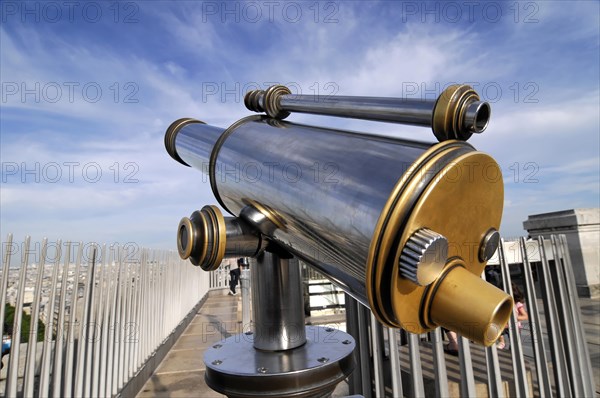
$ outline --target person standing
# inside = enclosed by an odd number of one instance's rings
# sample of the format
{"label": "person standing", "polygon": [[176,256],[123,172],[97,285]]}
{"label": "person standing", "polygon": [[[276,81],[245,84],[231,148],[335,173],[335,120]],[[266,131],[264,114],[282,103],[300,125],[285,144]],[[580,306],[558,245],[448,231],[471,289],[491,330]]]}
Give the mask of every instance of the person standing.
{"label": "person standing", "polygon": [[236,288],[239,282],[241,271],[240,267],[242,266],[244,262],[244,258],[238,258],[237,263],[237,268],[230,270],[230,290],[228,294],[231,295],[237,295]]}

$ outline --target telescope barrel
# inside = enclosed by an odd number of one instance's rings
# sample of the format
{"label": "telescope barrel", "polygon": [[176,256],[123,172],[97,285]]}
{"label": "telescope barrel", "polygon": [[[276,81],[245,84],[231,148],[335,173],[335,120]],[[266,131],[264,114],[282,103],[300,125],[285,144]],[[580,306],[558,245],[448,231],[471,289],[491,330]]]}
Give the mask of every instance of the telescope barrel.
{"label": "telescope barrel", "polygon": [[488,125],[491,112],[489,104],[479,100],[479,97],[472,88],[466,85],[451,85],[435,100],[425,99],[390,98],[351,96],[321,96],[292,94],[287,87],[278,85],[265,90],[256,90],[248,92],[245,98],[245,104],[248,109],[257,112],[266,112],[271,118],[284,119],[292,112],[304,113],[398,123],[432,128],[439,141],[454,139],[466,140],[474,133],[482,133]]}
{"label": "telescope barrel", "polygon": [[[240,120],[225,130],[190,119],[180,119],[170,126],[165,137],[165,144],[170,155],[183,164],[192,166],[209,175],[212,191],[222,208],[257,229],[265,237],[319,270],[356,299],[369,306],[382,323],[420,334],[441,324],[487,346],[492,344],[503,330],[511,311],[511,298],[479,278],[497,239],[503,204],[502,175],[496,162],[464,141],[450,140],[435,144],[301,125],[257,115]],[[218,227],[227,223],[215,206],[203,211],[202,223],[180,223],[178,241],[193,235],[201,239],[202,254],[211,259],[202,268],[216,268],[227,250],[226,235]],[[458,319],[449,319],[444,314],[458,314]],[[478,277],[463,278],[464,271]],[[465,300],[469,301],[469,309],[464,309]]]}

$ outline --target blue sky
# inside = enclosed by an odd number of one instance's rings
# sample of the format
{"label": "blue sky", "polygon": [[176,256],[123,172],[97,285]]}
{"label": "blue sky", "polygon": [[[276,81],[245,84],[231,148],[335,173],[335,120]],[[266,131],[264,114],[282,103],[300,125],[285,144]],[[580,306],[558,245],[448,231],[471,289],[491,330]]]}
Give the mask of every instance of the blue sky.
{"label": "blue sky", "polygon": [[[166,126],[179,117],[194,117],[223,128],[249,113],[243,106],[244,90],[278,83],[290,85],[294,92],[346,95],[432,97],[450,82],[469,82],[492,106],[492,122],[485,133],[470,140],[475,147],[494,156],[503,171],[506,193],[502,233],[506,236],[523,235],[522,223],[528,215],[572,208],[600,206],[600,170],[599,3],[594,1],[568,2],[449,2],[441,3],[356,1],[330,2],[208,2],[182,1],[20,2],[4,1],[1,5],[0,69],[1,91],[0,138],[2,167],[0,225],[2,240],[11,231],[19,241],[28,233],[36,240],[46,237],[101,242],[135,242],[146,247],[175,248],[174,233],[179,219],[206,204],[215,203],[208,183],[199,172],[179,165],[164,152],[163,139]],[[294,114],[289,120],[423,140],[434,140],[428,129]]]}

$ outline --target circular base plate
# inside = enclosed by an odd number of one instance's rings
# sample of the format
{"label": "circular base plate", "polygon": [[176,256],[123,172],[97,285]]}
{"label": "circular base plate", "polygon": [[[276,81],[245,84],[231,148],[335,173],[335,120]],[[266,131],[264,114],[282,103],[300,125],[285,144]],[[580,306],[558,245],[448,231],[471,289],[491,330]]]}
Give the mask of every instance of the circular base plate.
{"label": "circular base plate", "polygon": [[336,329],[313,326],[306,326],[307,343],[302,346],[291,350],[272,352],[261,351],[253,348],[253,334],[240,334],[227,338],[209,348],[204,355],[204,362],[206,366],[205,380],[208,385],[217,392],[233,397],[316,397],[326,395],[333,391],[336,385],[350,374],[355,366],[352,355],[355,345],[354,339],[348,334]]}

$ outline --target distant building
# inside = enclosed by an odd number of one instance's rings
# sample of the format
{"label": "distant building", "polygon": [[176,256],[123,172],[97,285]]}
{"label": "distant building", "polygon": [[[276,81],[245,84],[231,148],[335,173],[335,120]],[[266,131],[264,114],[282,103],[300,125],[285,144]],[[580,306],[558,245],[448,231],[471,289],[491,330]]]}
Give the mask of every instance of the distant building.
{"label": "distant building", "polygon": [[600,208],[591,208],[587,209],[573,209],[534,215],[530,215],[523,225],[532,239],[539,236],[548,237],[552,234],[565,234],[567,239],[568,247],[579,295],[583,297],[600,297]]}

